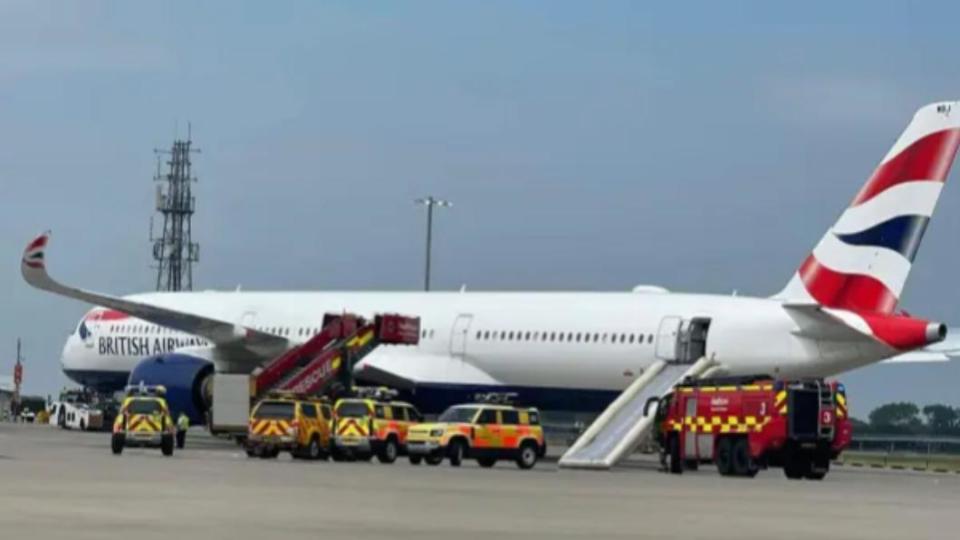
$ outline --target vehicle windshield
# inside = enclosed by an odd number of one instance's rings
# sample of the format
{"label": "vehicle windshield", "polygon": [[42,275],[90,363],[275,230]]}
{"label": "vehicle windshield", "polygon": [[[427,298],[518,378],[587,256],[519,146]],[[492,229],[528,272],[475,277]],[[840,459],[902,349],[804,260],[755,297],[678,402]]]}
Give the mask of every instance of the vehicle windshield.
{"label": "vehicle windshield", "polygon": [[141,399],[139,400],[132,400],[128,405],[128,412],[132,414],[153,414],[161,412],[162,408],[159,402],[155,400],[145,400]]}
{"label": "vehicle windshield", "polygon": [[338,406],[336,412],[339,417],[364,417],[369,415],[369,410],[366,403],[358,401],[348,401],[346,402],[341,402]]}
{"label": "vehicle windshield", "polygon": [[290,402],[276,401],[265,401],[260,404],[254,414],[254,417],[264,419],[290,419],[294,418],[294,403]]}
{"label": "vehicle windshield", "polygon": [[446,410],[437,420],[441,422],[463,423],[472,421],[476,414],[478,409],[474,407],[453,407]]}

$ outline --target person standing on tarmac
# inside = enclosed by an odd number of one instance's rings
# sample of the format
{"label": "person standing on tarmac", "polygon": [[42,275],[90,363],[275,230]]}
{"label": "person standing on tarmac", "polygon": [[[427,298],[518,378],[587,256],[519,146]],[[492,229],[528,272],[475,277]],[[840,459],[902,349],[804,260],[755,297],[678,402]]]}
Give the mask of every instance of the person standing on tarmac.
{"label": "person standing on tarmac", "polygon": [[185,445],[185,437],[190,424],[189,417],[183,412],[181,412],[177,419],[176,445],[178,449],[183,449]]}

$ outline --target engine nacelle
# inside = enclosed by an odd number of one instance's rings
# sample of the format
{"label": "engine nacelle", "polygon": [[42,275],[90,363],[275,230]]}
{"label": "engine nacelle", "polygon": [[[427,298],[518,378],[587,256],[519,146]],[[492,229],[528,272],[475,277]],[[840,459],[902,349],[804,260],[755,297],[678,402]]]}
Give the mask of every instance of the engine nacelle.
{"label": "engine nacelle", "polygon": [[204,359],[187,355],[174,353],[148,357],[139,362],[131,372],[128,381],[129,385],[138,385],[142,382],[146,385],[163,385],[166,389],[166,398],[174,420],[182,412],[186,413],[193,424],[204,424],[206,420],[206,413],[209,409],[209,381],[215,370],[214,364]]}

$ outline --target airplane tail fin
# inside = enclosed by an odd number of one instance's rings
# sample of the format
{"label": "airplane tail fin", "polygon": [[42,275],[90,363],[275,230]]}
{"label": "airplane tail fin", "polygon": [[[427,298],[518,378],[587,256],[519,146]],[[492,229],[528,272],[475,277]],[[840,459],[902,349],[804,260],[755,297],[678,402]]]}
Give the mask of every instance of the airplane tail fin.
{"label": "airplane tail fin", "polygon": [[920,109],[853,201],[801,265],[783,291],[774,296],[792,301],[814,302],[825,307],[888,314],[895,310],[927,225],[932,215],[960,143],[960,102],[942,102],[928,105]]}

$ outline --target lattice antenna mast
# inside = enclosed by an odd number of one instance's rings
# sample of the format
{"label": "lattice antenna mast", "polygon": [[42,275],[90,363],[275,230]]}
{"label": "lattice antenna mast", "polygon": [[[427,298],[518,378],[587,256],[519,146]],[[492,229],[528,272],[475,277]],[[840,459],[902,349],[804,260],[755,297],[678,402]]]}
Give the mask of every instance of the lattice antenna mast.
{"label": "lattice antenna mast", "polygon": [[[158,157],[157,173],[154,178],[156,184],[156,208],[163,221],[161,236],[154,238],[151,223],[151,238],[153,242],[153,257],[157,264],[156,290],[161,291],[171,291],[192,290],[193,263],[199,262],[199,244],[192,241],[192,216],[195,210],[195,199],[191,192],[191,185],[198,180],[192,176],[190,155],[200,151],[191,147],[192,143],[189,133],[186,140],[175,139],[170,150],[154,150]],[[162,161],[166,157],[167,172],[162,172]]]}

